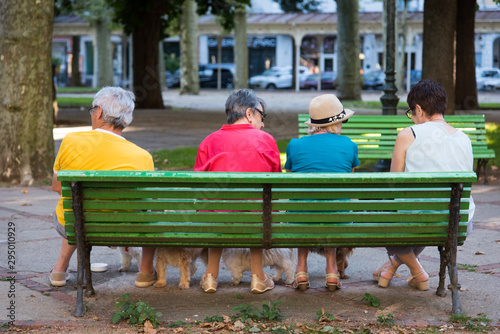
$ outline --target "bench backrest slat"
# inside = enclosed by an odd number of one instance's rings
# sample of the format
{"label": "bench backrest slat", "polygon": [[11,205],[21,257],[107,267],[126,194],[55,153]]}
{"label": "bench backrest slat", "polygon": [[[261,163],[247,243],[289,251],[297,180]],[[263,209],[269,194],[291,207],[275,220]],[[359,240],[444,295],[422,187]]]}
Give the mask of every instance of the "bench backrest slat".
{"label": "bench backrest slat", "polygon": [[271,247],[327,246],[370,246],[434,244],[444,245],[447,235],[451,191],[454,184],[463,183],[464,190],[460,205],[459,244],[465,240],[471,184],[477,179],[473,172],[426,173],[351,173],[347,174],[253,173],[160,172],[67,171],[60,171],[57,178],[62,181],[65,213],[68,242],[75,243],[74,216],[71,210],[71,195],[70,182],[81,182],[87,242],[92,245],[223,247],[263,247],[264,233],[263,219],[264,189],[270,189]]}

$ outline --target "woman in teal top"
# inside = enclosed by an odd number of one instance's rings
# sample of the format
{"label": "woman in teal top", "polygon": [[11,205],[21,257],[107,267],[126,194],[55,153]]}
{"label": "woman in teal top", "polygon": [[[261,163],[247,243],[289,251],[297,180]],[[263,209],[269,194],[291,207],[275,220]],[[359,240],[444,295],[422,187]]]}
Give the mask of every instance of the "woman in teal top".
{"label": "woman in teal top", "polygon": [[[287,156],[285,167],[287,171],[304,173],[313,172],[319,173],[324,172],[347,173],[352,172],[360,163],[358,159],[358,146],[347,137],[339,135],[343,124],[353,115],[354,111],[344,108],[336,96],[332,94],[327,94],[316,97],[312,100],[309,107],[309,120],[305,122],[309,127],[308,132],[310,136],[291,140],[286,150]],[[326,263],[326,286],[331,292],[341,287],[336,260],[336,248],[325,248]],[[307,268],[307,258],[309,250],[305,248],[299,248],[295,279],[292,287],[305,290],[309,287]]]}

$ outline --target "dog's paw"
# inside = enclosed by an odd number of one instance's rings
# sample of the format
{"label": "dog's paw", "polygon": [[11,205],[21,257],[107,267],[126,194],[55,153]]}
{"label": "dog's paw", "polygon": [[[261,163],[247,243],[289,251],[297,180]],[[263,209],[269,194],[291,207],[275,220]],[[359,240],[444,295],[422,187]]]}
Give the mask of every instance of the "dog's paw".
{"label": "dog's paw", "polygon": [[164,280],[157,280],[155,284],[154,282],[154,287],[157,288],[162,288],[166,286],[166,281]]}
{"label": "dog's paw", "polygon": [[181,283],[183,282],[179,283],[179,289],[182,290],[189,289],[190,285],[189,287],[189,283]]}
{"label": "dog's paw", "polygon": [[341,274],[339,275],[341,279],[348,279],[349,277],[350,276],[343,273],[339,273]]}
{"label": "dog's paw", "polygon": [[130,267],[123,266],[119,268],[119,272],[124,272],[128,271]]}
{"label": "dog's paw", "polygon": [[233,279],[230,283],[230,285],[234,286],[235,285],[239,285],[241,281],[242,280]]}

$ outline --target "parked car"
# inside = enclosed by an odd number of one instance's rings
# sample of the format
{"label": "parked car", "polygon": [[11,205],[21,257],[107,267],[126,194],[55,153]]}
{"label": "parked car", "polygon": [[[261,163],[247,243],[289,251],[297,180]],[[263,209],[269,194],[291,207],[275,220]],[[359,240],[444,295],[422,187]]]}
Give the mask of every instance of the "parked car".
{"label": "parked car", "polygon": [[500,89],[500,74],[498,73],[488,78],[483,81],[483,89],[486,90],[495,90]]}
{"label": "parked car", "polygon": [[[203,65],[199,65],[199,73],[200,87],[205,88],[217,88],[218,68],[218,64],[207,64]],[[221,71],[221,87],[230,89],[234,87],[233,79],[235,72],[235,68],[234,64],[227,64],[225,63],[220,65]]]}
{"label": "parked car", "polygon": [[[335,80],[337,76],[337,74],[338,73],[329,71],[330,72],[325,72],[321,73],[321,89],[335,89]],[[308,75],[302,82],[301,80],[301,89],[307,89],[314,90],[318,89],[318,74]]]}
{"label": "parked car", "polygon": [[363,89],[381,89],[384,87],[385,83],[385,73],[382,71],[374,70],[376,71],[371,71],[364,74],[363,75]]}
{"label": "parked car", "polygon": [[485,84],[486,81],[493,78],[497,75],[500,75],[500,69],[498,68],[476,68],[476,78],[477,90],[482,90],[486,89]]}
{"label": "parked car", "polygon": [[[199,66],[199,79],[201,88],[217,88],[217,80],[218,64],[204,64]],[[221,66],[221,88],[233,88],[234,85],[233,82],[234,73],[235,69],[234,64],[230,64],[223,63]],[[173,73],[170,78],[167,73],[167,87],[179,87],[181,78],[180,68]]]}
{"label": "parked car", "polygon": [[[250,88],[261,88],[271,90],[279,88],[292,88],[292,67],[290,66],[282,67],[274,66],[259,75],[250,77],[248,83]],[[300,65],[299,69],[299,73],[300,77],[304,77],[309,74],[308,68]]]}

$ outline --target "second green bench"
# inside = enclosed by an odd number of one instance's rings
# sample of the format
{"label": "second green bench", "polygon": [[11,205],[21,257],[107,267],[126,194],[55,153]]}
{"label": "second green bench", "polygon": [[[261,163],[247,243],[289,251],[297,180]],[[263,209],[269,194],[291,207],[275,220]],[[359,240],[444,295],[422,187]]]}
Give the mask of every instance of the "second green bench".
{"label": "second green bench", "polygon": [[[408,127],[415,124],[405,116],[397,115],[355,115],[349,119],[348,123],[343,124],[341,134],[347,136],[358,145],[359,152],[358,156],[360,160],[365,159],[391,159],[394,146],[397,135],[403,128]],[[472,144],[474,159],[477,159],[476,173],[478,176],[482,168],[485,178],[485,183],[487,183],[486,166],[490,158],[495,158],[495,152],[487,147],[485,121],[484,115],[450,115],[445,117],[445,120],[452,126],[462,131],[469,136]],[[308,126],[303,123],[309,119],[309,114],[299,114],[298,118],[299,138],[307,135],[307,130]]]}

